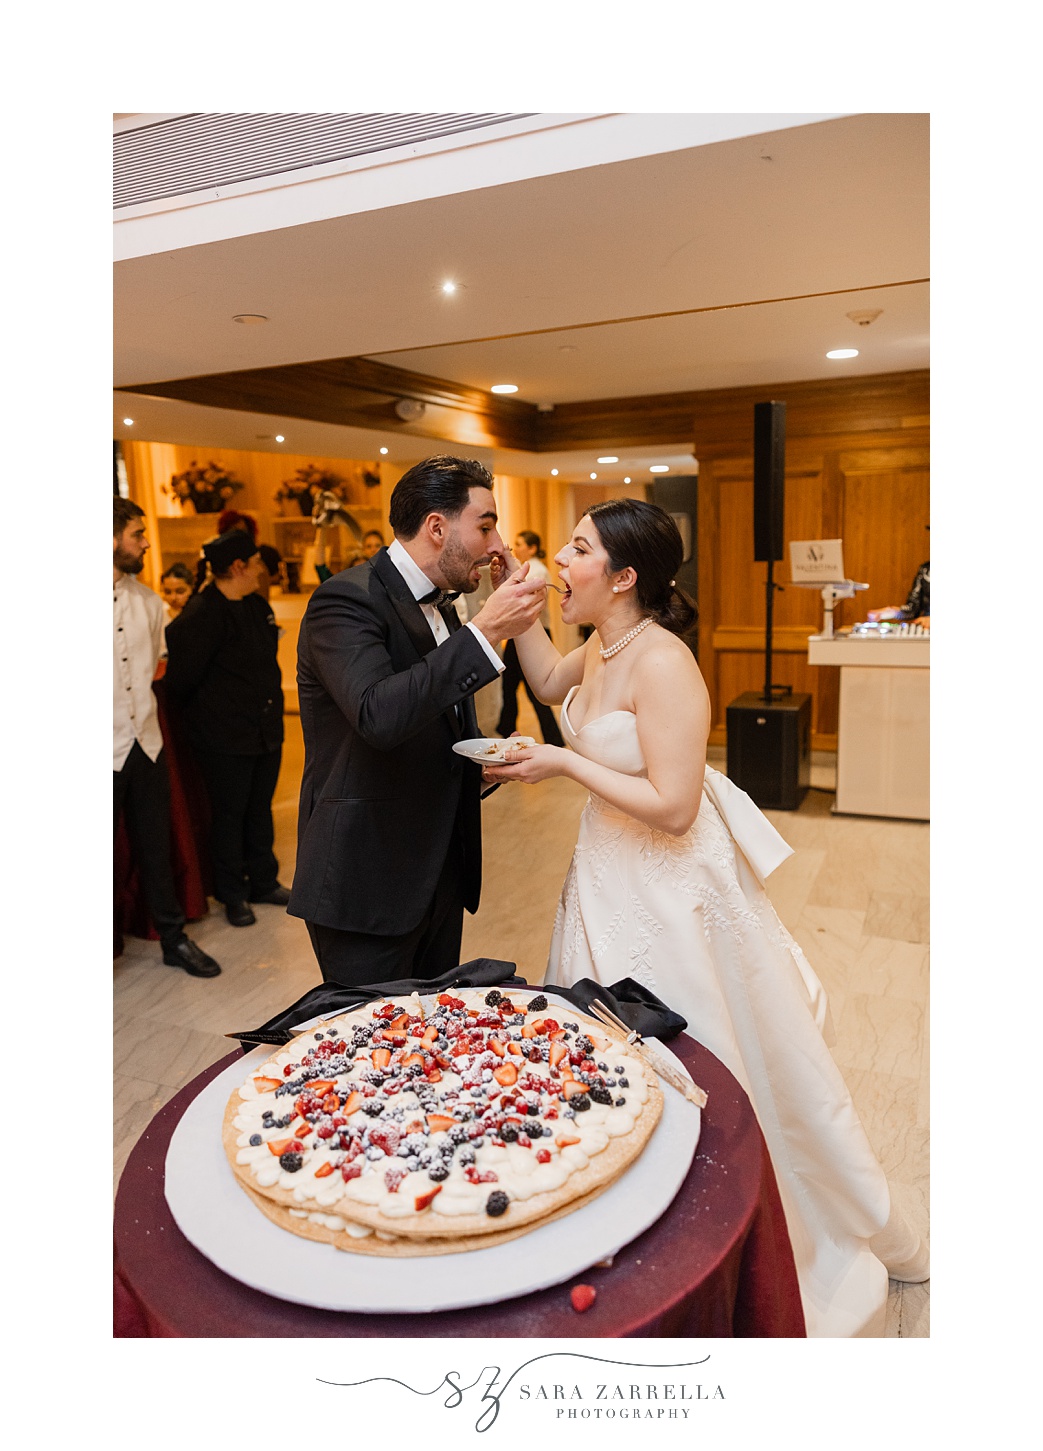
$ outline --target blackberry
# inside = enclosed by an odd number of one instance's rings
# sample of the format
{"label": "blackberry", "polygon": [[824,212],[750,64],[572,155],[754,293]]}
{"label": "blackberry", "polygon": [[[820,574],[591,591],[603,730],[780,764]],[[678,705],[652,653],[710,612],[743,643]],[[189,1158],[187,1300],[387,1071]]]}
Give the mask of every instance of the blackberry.
{"label": "blackberry", "polygon": [[626,1101],[625,1096],[619,1095],[614,1101],[614,1106],[621,1106],[625,1105]]}
{"label": "blackberry", "polygon": [[593,1102],[605,1105],[611,1105],[613,1101],[611,1093],[605,1088],[597,1086],[591,1088],[589,1096]]}
{"label": "blackberry", "polygon": [[573,1097],[570,1101],[570,1105],[575,1112],[583,1112],[589,1110],[591,1103],[590,1098],[585,1094],[581,1094]]}
{"label": "blackberry", "polygon": [[250,1146],[258,1146],[262,1144],[263,1140],[260,1134],[256,1133],[250,1136],[249,1142]]}
{"label": "blackberry", "polygon": [[548,1000],[543,994],[539,994],[529,1002],[528,1007],[530,1012],[541,1012],[546,1010],[549,1005]]}
{"label": "blackberry", "polygon": [[280,1156],[279,1163],[282,1169],[293,1174],[301,1169],[303,1162],[303,1155],[298,1152],[287,1152]]}
{"label": "blackberry", "polygon": [[451,1143],[455,1145],[459,1145],[468,1141],[469,1135],[467,1130],[463,1123],[455,1126],[448,1131],[448,1136]]}
{"label": "blackberry", "polygon": [[501,1002],[503,998],[503,994],[499,990],[494,988],[486,995],[484,1000],[485,1004],[491,1007],[495,1006]]}
{"label": "blackberry", "polygon": [[565,1030],[570,1030],[574,1032],[578,1032],[578,1024],[573,1022],[567,1022],[562,1025]]}
{"label": "blackberry", "polygon": [[508,1019],[508,1023],[513,1026],[516,1025],[523,1025],[525,1022],[525,1014],[518,1012]]}
{"label": "blackberry", "polygon": [[516,1142],[518,1137],[518,1130],[516,1126],[507,1122],[500,1129],[500,1136],[505,1143]]}
{"label": "blackberry", "polygon": [[476,1163],[476,1155],[473,1147],[462,1148],[458,1156],[458,1160],[461,1165],[466,1166]]}
{"label": "blackberry", "polygon": [[492,1217],[498,1217],[504,1214],[508,1207],[509,1201],[508,1195],[503,1190],[495,1190],[489,1196],[486,1203],[486,1213]]}
{"label": "blackberry", "polygon": [[449,1169],[444,1164],[436,1163],[431,1166],[428,1171],[428,1175],[431,1180],[435,1182],[442,1182],[449,1177]]}
{"label": "blackberry", "polygon": [[584,1053],[589,1054],[593,1051],[593,1044],[589,1038],[584,1035],[577,1038],[576,1043],[576,1048]]}
{"label": "blackberry", "polygon": [[377,1117],[383,1112],[384,1104],[381,1100],[371,1099],[364,1102],[362,1106],[362,1111],[371,1117]]}
{"label": "blackberry", "polygon": [[540,1111],[538,1105],[533,1103],[525,1104],[525,1111],[527,1115],[534,1116],[538,1115]]}

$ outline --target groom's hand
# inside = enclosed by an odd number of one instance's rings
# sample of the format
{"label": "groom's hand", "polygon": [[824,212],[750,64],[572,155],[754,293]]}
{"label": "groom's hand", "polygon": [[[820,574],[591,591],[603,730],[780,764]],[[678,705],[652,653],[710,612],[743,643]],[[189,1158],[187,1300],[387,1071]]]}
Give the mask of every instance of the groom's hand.
{"label": "groom's hand", "polygon": [[527,561],[504,583],[496,589],[471,622],[495,648],[502,639],[510,639],[525,633],[537,620],[546,603],[546,585],[541,581],[528,579],[529,566]]}

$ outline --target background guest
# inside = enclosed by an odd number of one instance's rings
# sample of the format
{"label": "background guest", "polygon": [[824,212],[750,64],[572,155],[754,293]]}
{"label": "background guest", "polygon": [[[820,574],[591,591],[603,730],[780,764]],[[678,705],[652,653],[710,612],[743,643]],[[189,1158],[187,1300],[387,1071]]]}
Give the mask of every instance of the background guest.
{"label": "background guest", "polygon": [[[551,708],[538,700],[523,674],[514,641],[508,640],[503,655],[505,667],[501,680],[502,692],[502,707],[496,731],[500,735],[508,738],[517,727],[518,697],[518,688],[523,685],[536,714],[544,743],[562,747],[564,743],[555,717]],[[516,537],[513,552],[519,563],[529,562],[529,579],[546,582],[551,578],[544,562],[545,554],[539,534],[523,529]],[[540,615],[540,622],[549,637],[550,633],[550,612],[546,607]]]}
{"label": "background guest", "polygon": [[235,528],[207,542],[202,551],[213,577],[169,627],[166,689],[181,706],[190,741],[206,783],[211,813],[210,849],[216,894],[232,926],[251,926],[256,920],[250,902],[285,906],[290,892],[278,882],[271,804],[279,772],[283,734],[283,699],[277,655],[278,630],[272,610],[258,590],[261,561],[258,548],[248,533]]}
{"label": "background guest", "polygon": [[269,600],[271,587],[275,586],[284,591],[287,583],[286,570],[281,554],[274,546],[267,544],[259,544],[258,549],[259,560],[258,573],[259,581],[257,591],[265,600]]}
{"label": "background guest", "polygon": [[377,530],[369,530],[363,535],[361,554],[362,558],[367,560],[372,558],[386,543],[381,532]]}
{"label": "background guest", "polygon": [[[359,551],[349,560],[349,566],[372,559],[384,545],[383,534],[377,530],[369,530],[363,536]],[[333,576],[333,572],[325,563],[325,533],[320,529],[315,548],[315,565],[316,573],[321,584]]]}
{"label": "background guest", "polygon": [[219,516],[217,522],[217,529],[218,535],[225,533],[233,529],[238,529],[248,533],[255,544],[258,542],[258,522],[252,516],[233,509],[225,509]]}
{"label": "background guest", "polygon": [[195,580],[192,570],[184,563],[176,562],[163,572],[160,579],[160,586],[163,602],[164,624],[169,624],[172,619],[176,618],[192,596]]}
{"label": "background guest", "polygon": [[222,971],[217,962],[184,934],[185,915],[178,901],[173,880],[171,860],[170,788],[156,701],[152,686],[163,645],[163,604],[159,597],[134,577],[141,572],[148,547],[142,508],[131,501],[114,495],[114,539],[113,633],[114,657],[113,778],[114,836],[123,817],[153,923],[159,934],[163,961],[198,977],[214,977]]}

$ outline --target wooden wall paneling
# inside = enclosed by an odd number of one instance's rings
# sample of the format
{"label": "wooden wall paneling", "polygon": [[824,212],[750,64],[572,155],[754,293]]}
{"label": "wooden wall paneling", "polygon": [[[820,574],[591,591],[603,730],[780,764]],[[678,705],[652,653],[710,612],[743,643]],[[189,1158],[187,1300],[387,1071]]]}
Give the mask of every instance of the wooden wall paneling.
{"label": "wooden wall paneling", "polygon": [[866,610],[891,605],[904,605],[917,570],[930,555],[929,514],[930,496],[928,471],[919,460],[919,450],[910,450],[910,460],[905,464],[890,451],[883,454],[876,468],[871,451],[858,454],[853,460],[842,454],[844,561],[849,577],[868,582],[870,588],[858,594],[852,619],[864,619]]}

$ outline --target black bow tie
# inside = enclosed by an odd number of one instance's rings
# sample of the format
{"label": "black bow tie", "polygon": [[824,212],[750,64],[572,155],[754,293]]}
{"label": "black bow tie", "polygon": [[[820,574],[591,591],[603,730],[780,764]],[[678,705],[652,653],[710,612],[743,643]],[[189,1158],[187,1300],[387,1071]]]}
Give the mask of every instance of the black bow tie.
{"label": "black bow tie", "polygon": [[461,592],[449,592],[435,588],[420,598],[418,603],[425,604],[430,604],[440,609],[456,600]]}

